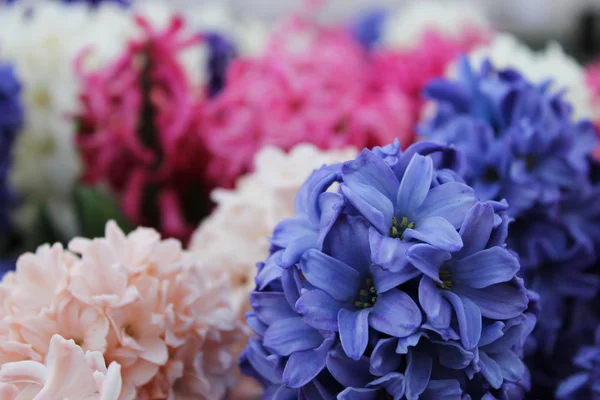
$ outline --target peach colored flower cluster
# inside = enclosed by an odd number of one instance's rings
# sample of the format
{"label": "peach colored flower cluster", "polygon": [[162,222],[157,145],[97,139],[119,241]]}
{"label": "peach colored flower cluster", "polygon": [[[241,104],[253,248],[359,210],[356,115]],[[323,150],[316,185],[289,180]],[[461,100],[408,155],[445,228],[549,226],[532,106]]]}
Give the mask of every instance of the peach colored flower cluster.
{"label": "peach colored flower cluster", "polygon": [[0,285],[0,392],[7,399],[170,399],[222,399],[235,383],[231,372],[237,363],[231,348],[241,335],[236,316],[230,306],[227,276],[200,268],[193,253],[183,251],[180,242],[174,239],[161,240],[160,235],[151,228],[139,228],[126,236],[112,220],[106,225],[106,237],[93,239],[75,238],[69,244],[69,251],[59,244],[41,246],[36,252],[23,255],[18,261],[16,271],[5,275]]}
{"label": "peach colored flower cluster", "polygon": [[[269,251],[268,239],[277,223],[281,220],[294,215],[294,200],[297,191],[313,170],[325,164],[346,161],[356,156],[356,150],[349,148],[338,150],[323,151],[311,144],[302,144],[295,147],[287,154],[280,149],[268,146],[258,153],[255,160],[256,168],[255,172],[239,178],[235,190],[216,189],[211,195],[217,206],[211,215],[198,228],[192,237],[189,250],[197,253],[202,264],[228,273],[232,282],[231,295],[232,305],[242,322],[249,308],[248,295],[255,285],[256,262],[265,259]],[[250,378],[246,378],[234,393],[237,399],[245,399],[256,398],[258,387],[250,382]],[[236,348],[240,353],[245,346],[245,339]]]}
{"label": "peach colored flower cluster", "polygon": [[387,143],[398,137],[406,144],[412,136],[413,128],[407,115],[412,115],[411,103],[401,91],[373,83],[376,72],[371,67],[369,55],[346,29],[317,26],[315,22],[295,18],[272,35],[264,55],[259,58],[241,57],[233,61],[228,72],[227,83],[222,92],[208,103],[205,108],[207,129],[211,134],[207,138],[207,145],[215,156],[210,165],[209,174],[221,187],[231,187],[238,176],[251,170],[254,156],[263,146],[272,145],[287,150],[302,142],[312,143],[322,149],[341,148],[348,146],[362,148]]}

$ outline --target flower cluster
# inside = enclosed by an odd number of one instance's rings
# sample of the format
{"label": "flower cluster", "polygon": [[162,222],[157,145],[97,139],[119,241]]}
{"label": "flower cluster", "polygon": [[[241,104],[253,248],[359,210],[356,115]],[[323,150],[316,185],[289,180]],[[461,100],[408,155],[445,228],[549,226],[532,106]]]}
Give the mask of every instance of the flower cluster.
{"label": "flower cluster", "polygon": [[13,147],[23,119],[23,110],[20,100],[20,96],[21,86],[15,75],[14,69],[10,65],[0,64],[0,240],[10,231],[10,217],[9,212],[14,205],[14,195],[8,185],[8,179],[9,169],[12,158]]}
{"label": "flower cluster", "polygon": [[30,235],[40,204],[44,204],[55,230],[59,232],[62,240],[76,235],[77,225],[71,197],[73,188],[79,174],[79,160],[73,141],[75,126],[67,116],[76,109],[77,101],[78,82],[73,71],[72,62],[80,51],[89,46],[90,53],[85,66],[90,68],[102,65],[121,50],[125,38],[132,29],[129,17],[118,7],[113,4],[104,4],[92,10],[85,4],[63,4],[59,2],[47,1],[33,3],[25,1],[8,6],[0,4],[0,53],[15,66],[23,87],[23,104],[26,110],[23,128],[16,143],[14,164],[10,172],[10,180],[21,201],[14,217],[18,228]]}
{"label": "flower cluster", "polygon": [[572,105],[574,118],[588,118],[592,115],[590,87],[587,82],[584,68],[573,58],[566,53],[559,43],[553,42],[549,43],[543,51],[534,52],[512,35],[498,32],[488,44],[477,47],[467,55],[472,65],[480,65],[486,58],[497,68],[503,69],[508,68],[517,69],[524,78],[533,83],[540,84],[551,79],[551,87],[553,91],[564,91],[563,98]]}
{"label": "flower cluster", "polygon": [[145,31],[145,38],[131,42],[126,53],[107,67],[82,76],[85,81],[85,90],[81,95],[82,111],[77,117],[78,124],[77,141],[85,165],[84,180],[89,183],[105,182],[117,193],[126,214],[133,222],[159,228],[165,235],[187,239],[199,221],[209,210],[208,194],[210,189],[205,183],[205,171],[207,162],[201,116],[202,96],[194,90],[177,58],[184,49],[199,42],[200,37],[181,38],[179,34],[184,22],[176,17],[165,31],[156,31],[141,17],[137,21]]}
{"label": "flower cluster", "polygon": [[551,92],[548,81],[534,85],[513,69],[497,70],[488,62],[484,62],[479,70],[474,70],[466,59],[460,58],[457,80],[435,79],[430,82],[425,91],[426,96],[436,102],[437,110],[434,116],[421,127],[421,134],[425,137],[456,145],[463,152],[466,163],[465,179],[482,199],[506,199],[510,205],[509,215],[517,217],[537,206],[547,207],[556,203],[564,190],[568,189],[579,176],[586,176],[589,169],[586,157],[595,143],[595,133],[592,124],[588,120],[573,121],[571,105],[563,100],[560,92]]}
{"label": "flower cluster", "polygon": [[230,372],[236,363],[230,349],[239,337],[238,322],[228,303],[227,280],[198,266],[196,256],[181,250],[181,243],[173,239],[161,241],[159,233],[151,229],[141,228],[126,236],[112,221],[106,225],[106,237],[91,240],[82,238],[72,239],[66,252],[60,244],[41,246],[35,254],[29,253],[19,257],[16,273],[7,273],[0,284],[1,311],[0,336],[2,343],[0,350],[0,382],[10,385],[1,389],[20,392],[19,399],[42,398],[83,398],[98,393],[112,399],[195,398],[209,399],[222,398],[234,382]]}
{"label": "flower cluster", "polygon": [[509,247],[518,253],[522,266],[522,275],[528,287],[538,293],[541,313],[536,329],[527,346],[536,397],[545,398],[551,396],[559,380],[569,374],[570,369],[566,368],[579,345],[586,342],[595,328],[593,312],[583,319],[572,317],[577,313],[592,306],[600,288],[600,278],[596,265],[600,243],[600,215],[597,205],[599,168],[590,158],[595,145],[595,132],[591,121],[574,119],[572,106],[563,99],[563,93],[554,91],[550,79],[531,83],[514,69],[496,69],[486,60],[479,70],[474,70],[464,58],[458,63],[456,80],[432,80],[425,92],[437,107],[433,116],[420,127],[423,136],[456,146],[463,154],[465,179],[481,198],[494,200],[507,199],[509,206],[506,213],[515,219],[508,237]]}
{"label": "flower cluster", "polygon": [[470,395],[476,398],[499,398],[515,388],[527,388],[525,368],[520,358],[525,338],[535,323],[535,314],[528,311],[529,297],[518,274],[519,260],[505,248],[508,222],[504,202],[480,202],[456,172],[460,160],[452,148],[427,142],[415,144],[402,153],[398,141],[392,145],[363,151],[355,160],[323,167],[315,171],[300,189],[296,198],[296,215],[283,221],[276,227],[271,240],[271,255],[259,268],[256,290],[250,295],[251,312],[247,314],[247,322],[258,336],[251,339],[241,359],[243,372],[258,379],[272,398],[327,398],[354,399],[362,395],[372,398],[410,399]]}
{"label": "flower cluster", "polygon": [[374,82],[379,72],[373,68],[369,56],[345,29],[320,27],[311,22],[294,19],[273,35],[264,55],[256,58],[241,57],[233,61],[227,74],[227,84],[221,93],[206,105],[205,115],[207,128],[210,132],[208,145],[215,156],[209,172],[219,186],[230,187],[237,177],[251,169],[253,157],[259,149],[266,145],[276,146],[287,151],[300,142],[312,143],[323,149],[353,146],[360,148],[385,143],[400,135],[407,143],[412,135],[411,119],[405,116],[414,114],[409,101],[400,90]]}

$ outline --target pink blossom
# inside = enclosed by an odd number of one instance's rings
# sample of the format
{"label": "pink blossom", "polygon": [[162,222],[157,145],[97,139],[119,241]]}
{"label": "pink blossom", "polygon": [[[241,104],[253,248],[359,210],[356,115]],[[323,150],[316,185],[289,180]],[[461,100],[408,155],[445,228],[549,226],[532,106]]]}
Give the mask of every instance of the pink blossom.
{"label": "pink blossom", "polygon": [[[593,63],[586,68],[586,80],[591,92],[591,101],[592,105],[593,115],[595,119],[595,123],[596,131],[600,138],[600,61],[596,61],[598,62]],[[596,159],[600,159],[600,145],[598,145],[594,151],[594,155]]]}
{"label": "pink blossom", "polygon": [[[435,31],[429,30],[423,35],[416,47],[406,50],[384,49],[376,50],[373,55],[373,64],[375,84],[383,88],[391,87],[401,90],[410,100],[413,113],[410,117],[413,124],[417,122],[424,103],[422,92],[425,86],[431,79],[444,76],[446,69],[455,58],[487,40],[487,35],[472,33],[468,29],[460,40],[445,37]],[[407,146],[403,143],[403,148]]]}
{"label": "pink blossom", "polygon": [[374,84],[376,71],[372,68],[370,56],[344,29],[320,27],[313,23],[296,19],[274,34],[265,54],[260,58],[241,58],[234,60],[228,72],[226,87],[220,94],[208,101],[205,112],[208,146],[215,155],[209,166],[211,177],[218,186],[231,187],[237,177],[253,168],[252,162],[255,154],[267,144],[288,151],[297,143],[308,142],[324,149],[352,146],[359,148],[387,143],[399,136],[406,145],[412,138],[413,107],[405,94],[393,87],[383,87]]}
{"label": "pink blossom", "polygon": [[208,193],[204,178],[207,153],[205,149],[201,119],[203,95],[189,82],[179,57],[185,49],[198,44],[200,37],[181,38],[183,20],[176,18],[165,31],[155,31],[143,18],[138,18],[138,23],[144,31],[144,38],[130,43],[124,54],[113,63],[104,68],[88,74],[79,69],[84,88],[81,94],[81,111],[77,117],[79,125],[77,140],[84,164],[84,181],[88,183],[107,183],[117,196],[126,214],[134,223],[154,226],[167,235],[186,240],[199,218],[186,216],[182,210],[191,207],[185,201],[193,201],[195,193]]}

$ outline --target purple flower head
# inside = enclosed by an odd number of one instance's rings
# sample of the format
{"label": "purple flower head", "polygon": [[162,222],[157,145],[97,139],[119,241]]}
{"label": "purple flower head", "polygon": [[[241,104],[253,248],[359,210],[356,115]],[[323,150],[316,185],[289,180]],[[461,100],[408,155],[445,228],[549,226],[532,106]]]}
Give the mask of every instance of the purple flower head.
{"label": "purple flower head", "polygon": [[7,65],[0,64],[0,239],[4,238],[10,230],[10,211],[15,203],[15,197],[9,187],[8,176],[10,170],[12,157],[12,150],[23,119],[23,110],[19,99],[21,88],[20,84],[17,79],[13,68]]}
{"label": "purple flower head", "polygon": [[381,8],[374,8],[362,14],[352,23],[350,28],[356,40],[368,49],[373,48],[379,41],[381,37],[383,26],[388,14],[388,10]]}
{"label": "purple flower head", "polygon": [[[258,379],[271,397],[306,398],[308,392],[317,398],[368,399],[373,398],[452,399],[489,390],[502,391],[505,385],[519,383],[526,371],[520,360],[523,337],[531,331],[525,313],[529,300],[521,279],[515,276],[519,269],[518,259],[505,248],[508,222],[505,202],[479,201],[460,176],[461,165],[453,148],[423,141],[402,152],[398,142],[391,145],[363,151],[354,161],[323,167],[315,171],[298,192],[295,216],[281,222],[274,231],[270,258],[259,266],[256,291],[251,294],[252,311],[246,318],[257,335],[242,357],[243,372]],[[488,324],[496,327],[495,337],[486,336]]]}
{"label": "purple flower head", "polygon": [[207,68],[208,70],[208,87],[210,96],[215,96],[221,91],[225,84],[228,66],[232,60],[236,55],[236,49],[233,43],[224,36],[217,33],[209,32],[202,35],[209,47],[209,56]]}
{"label": "purple flower head", "polygon": [[453,144],[463,152],[467,165],[465,179],[482,199],[506,199],[510,206],[508,213],[512,216],[520,216],[537,205],[552,205],[558,201],[562,191],[569,188],[577,177],[586,174],[588,169],[587,158],[595,144],[595,133],[591,121],[573,121],[571,106],[562,99],[562,92],[552,93],[548,82],[536,85],[529,82],[515,70],[495,70],[490,63],[484,63],[479,71],[474,71],[465,58],[460,58],[457,80],[438,79],[431,82],[425,90],[425,95],[436,103],[438,109],[432,119],[419,128],[423,136],[439,141]]}
{"label": "purple flower head", "polygon": [[595,335],[595,344],[582,347],[574,358],[573,363],[578,369],[578,371],[561,382],[556,390],[555,395],[557,399],[573,400],[580,399],[597,399],[600,395],[600,326],[598,326]]}

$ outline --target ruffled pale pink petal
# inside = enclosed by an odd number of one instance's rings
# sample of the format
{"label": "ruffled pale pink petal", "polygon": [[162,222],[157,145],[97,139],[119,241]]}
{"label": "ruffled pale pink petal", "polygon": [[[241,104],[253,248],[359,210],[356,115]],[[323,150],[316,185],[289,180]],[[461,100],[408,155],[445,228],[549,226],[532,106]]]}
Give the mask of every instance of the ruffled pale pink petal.
{"label": "ruffled pale pink petal", "polygon": [[[179,399],[178,386],[193,398],[219,399],[232,388],[235,359],[234,345],[242,333],[235,314],[229,304],[229,281],[225,274],[217,274],[200,267],[197,254],[184,251],[180,242],[173,239],[163,241],[154,229],[140,228],[126,236],[113,222],[107,224],[106,237],[90,240],[74,239],[69,246],[77,255],[64,252],[60,246],[40,248],[37,254],[24,257],[24,267],[0,283],[0,388],[7,398],[46,400],[68,398],[87,400]],[[13,295],[22,293],[24,287],[36,287],[43,291],[48,304],[27,304],[26,299]],[[52,271],[58,270],[63,276],[51,276],[43,280],[46,265]],[[198,360],[190,351],[205,355]],[[36,280],[32,283],[24,280],[24,276]],[[188,382],[203,382],[200,386]]]}

